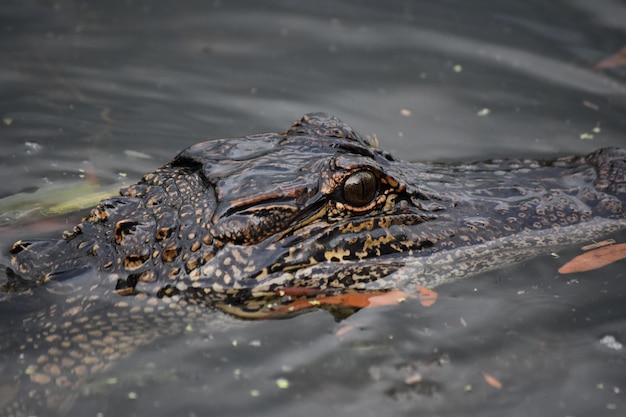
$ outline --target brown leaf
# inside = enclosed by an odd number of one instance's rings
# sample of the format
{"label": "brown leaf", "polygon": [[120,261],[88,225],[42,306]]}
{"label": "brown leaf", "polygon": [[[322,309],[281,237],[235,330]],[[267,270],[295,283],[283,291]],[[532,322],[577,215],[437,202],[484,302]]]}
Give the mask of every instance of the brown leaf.
{"label": "brown leaf", "polygon": [[502,387],[502,383],[497,379],[489,374],[482,372],[484,379],[487,383],[489,385],[494,388],[499,389],[503,388]]}
{"label": "brown leaf", "polygon": [[561,274],[566,274],[580,272],[584,272],[594,270],[610,264],[619,260],[626,258],[626,243],[616,245],[608,246],[587,252],[576,257],[559,268],[558,271]]}
{"label": "brown leaf", "polygon": [[619,66],[626,65],[626,47],[624,47],[613,55],[603,60],[594,66],[595,70],[603,69],[612,68]]}

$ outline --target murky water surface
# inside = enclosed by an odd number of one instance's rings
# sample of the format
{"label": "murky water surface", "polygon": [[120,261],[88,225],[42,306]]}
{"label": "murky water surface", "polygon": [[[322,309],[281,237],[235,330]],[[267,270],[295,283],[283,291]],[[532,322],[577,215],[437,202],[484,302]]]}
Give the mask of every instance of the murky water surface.
{"label": "murky water surface", "polygon": [[[271,2],[9,1],[0,5],[0,130],[2,146],[0,157],[0,240],[3,264],[10,244],[20,237],[54,236],[73,225],[84,213],[57,204],[128,184],[172,158],[181,149],[203,139],[282,130],[307,111],[327,111],[345,120],[361,133],[378,136],[382,147],[407,160],[455,160],[585,153],[604,146],[626,146],[626,66],[593,67],[626,46],[626,5],[618,1],[388,1]],[[427,308],[412,299],[398,306],[362,311],[339,323],[322,311],[280,321],[246,322],[232,320],[228,326],[191,331],[148,347],[92,382],[79,398],[71,415],[186,416],[218,415],[293,416],[323,415],[558,416],[621,415],[626,411],[626,331],[626,276],[623,262],[594,272],[561,277],[555,270],[579,251],[564,252],[439,288],[439,301]],[[0,336],[20,331],[6,325],[8,318],[34,306],[3,306]]]}

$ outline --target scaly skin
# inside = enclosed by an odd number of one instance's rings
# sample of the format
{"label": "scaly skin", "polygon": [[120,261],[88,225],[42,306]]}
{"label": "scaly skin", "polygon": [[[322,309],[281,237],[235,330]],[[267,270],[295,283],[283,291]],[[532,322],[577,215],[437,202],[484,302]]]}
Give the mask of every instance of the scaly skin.
{"label": "scaly skin", "polygon": [[160,336],[180,331],[189,323],[207,319],[210,307],[217,306],[242,316],[253,316],[290,300],[275,296],[282,289],[302,287],[327,293],[405,288],[414,282],[430,287],[532,256],[541,250],[589,240],[626,227],[626,150],[605,148],[586,156],[566,157],[551,161],[507,160],[451,165],[402,162],[380,150],[339,120],[319,113],[306,115],[284,133],[207,141],[184,150],[173,161],[121,191],[119,197],[104,200],[64,240],[22,240],[13,245],[1,312],[20,304],[41,306],[15,320],[25,331],[0,345],[5,358],[21,357],[6,365],[1,382],[15,388],[0,389],[0,415],[65,414],[86,378]]}

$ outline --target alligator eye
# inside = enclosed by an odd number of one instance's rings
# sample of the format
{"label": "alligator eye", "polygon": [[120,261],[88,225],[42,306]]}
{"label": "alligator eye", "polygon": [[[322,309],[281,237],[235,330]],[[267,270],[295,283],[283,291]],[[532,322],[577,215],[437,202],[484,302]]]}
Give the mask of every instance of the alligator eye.
{"label": "alligator eye", "polygon": [[343,199],[349,204],[356,207],[364,206],[371,202],[376,197],[377,189],[377,180],[375,175],[369,171],[358,171],[349,176],[345,181],[343,185]]}

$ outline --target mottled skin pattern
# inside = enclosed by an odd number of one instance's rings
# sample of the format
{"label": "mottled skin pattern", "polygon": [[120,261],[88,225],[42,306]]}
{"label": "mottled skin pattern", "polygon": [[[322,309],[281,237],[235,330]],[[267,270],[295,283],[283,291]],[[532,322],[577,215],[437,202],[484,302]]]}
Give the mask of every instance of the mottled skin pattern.
{"label": "mottled skin pattern", "polygon": [[4,294],[0,293],[0,313],[4,314],[15,305],[38,306],[17,319],[24,332],[0,343],[3,367],[0,382],[0,416],[67,414],[86,379],[160,336],[183,330],[187,324],[209,319],[212,306],[243,316],[251,316],[292,300],[281,296],[283,289],[300,287],[320,290],[326,293],[407,288],[408,284],[435,285],[532,256],[540,251],[589,240],[626,227],[626,150],[605,148],[586,156],[566,157],[551,161],[497,160],[482,163],[449,165],[403,162],[380,150],[340,120],[320,113],[306,115],[283,133],[204,141],[183,151],[174,160],[121,191],[120,196],[104,200],[62,240],[23,240],[13,245]]}

